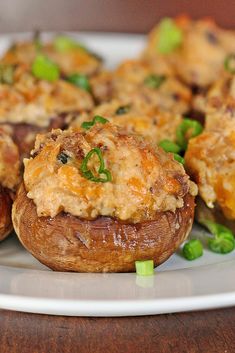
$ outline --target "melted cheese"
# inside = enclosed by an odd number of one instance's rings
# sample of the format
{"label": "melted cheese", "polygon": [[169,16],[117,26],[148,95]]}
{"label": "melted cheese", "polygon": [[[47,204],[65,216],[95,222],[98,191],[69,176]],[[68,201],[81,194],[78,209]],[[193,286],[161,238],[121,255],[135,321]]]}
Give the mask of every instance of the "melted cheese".
{"label": "melted cheese", "polygon": [[[190,182],[182,166],[173,159],[172,155],[166,153],[160,149],[154,149],[137,136],[129,135],[124,131],[106,122],[105,125],[97,124],[87,132],[53,130],[52,135],[38,135],[34,152],[35,157],[25,161],[25,167],[24,180],[28,195],[33,200],[37,207],[38,216],[49,216],[53,217],[61,211],[86,219],[93,219],[99,216],[112,216],[124,221],[138,222],[154,218],[156,212],[163,211],[174,211],[178,208],[183,206],[183,198],[190,189]],[[85,155],[94,147],[100,147],[104,159],[105,167],[112,173],[112,182],[99,183],[88,180],[81,173],[81,164]],[[98,157],[93,156],[87,165],[96,176],[99,166]],[[69,156],[68,164],[62,164],[57,157],[61,150]]]}

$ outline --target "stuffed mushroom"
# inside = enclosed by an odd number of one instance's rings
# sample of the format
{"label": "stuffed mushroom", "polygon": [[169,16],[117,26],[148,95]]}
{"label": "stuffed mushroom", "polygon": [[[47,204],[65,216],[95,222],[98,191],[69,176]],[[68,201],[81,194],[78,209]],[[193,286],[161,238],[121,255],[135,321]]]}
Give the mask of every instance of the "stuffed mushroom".
{"label": "stuffed mushroom", "polygon": [[185,156],[186,169],[191,177],[198,184],[200,199],[197,208],[196,217],[200,222],[204,219],[209,219],[226,225],[235,230],[235,199],[234,195],[235,179],[235,125],[234,121],[235,107],[235,100],[231,97],[224,101],[219,99],[213,99],[207,112],[205,128],[204,132],[200,135],[194,138],[190,139],[188,147]]}
{"label": "stuffed mushroom", "polygon": [[94,110],[89,114],[80,114],[74,119],[70,126],[80,128],[84,123],[93,121],[95,116],[100,116],[106,118],[112,123],[125,129],[129,133],[136,133],[142,136],[150,142],[154,144],[157,144],[163,140],[167,139],[172,141],[176,141],[176,131],[182,120],[182,116],[179,114],[174,114],[167,111],[161,110],[150,104],[147,104],[140,99],[129,102],[128,96],[125,100],[114,99],[109,102],[100,105],[94,108]]}
{"label": "stuffed mushroom", "polygon": [[40,261],[54,270],[63,271],[94,272],[128,272],[134,270],[136,260],[153,259],[155,265],[162,263],[176,250],[189,234],[193,222],[194,208],[194,197],[198,191],[196,185],[190,181],[182,165],[174,160],[173,156],[164,152],[161,148],[155,148],[137,135],[130,134],[114,125],[107,122],[104,124],[98,123],[84,131],[69,130],[67,131],[55,130],[48,134],[38,136],[31,158],[25,161],[25,170],[22,184],[18,192],[13,209],[13,221],[15,230],[22,244]]}
{"label": "stuffed mushroom", "polygon": [[36,134],[40,132],[49,131],[53,128],[65,128],[69,123],[75,112],[88,111],[93,108],[93,100],[89,93],[59,78],[54,80],[39,79],[34,75],[23,65],[19,65],[15,67],[3,64],[0,64],[0,125],[7,133],[11,135],[16,144],[19,146],[21,156],[28,155],[34,144]]}
{"label": "stuffed mushroom", "polygon": [[19,154],[18,147],[14,143],[9,135],[7,135],[4,131],[0,129],[0,241],[4,239],[12,230],[11,211],[12,207],[13,197],[15,190],[20,181],[20,169]]}

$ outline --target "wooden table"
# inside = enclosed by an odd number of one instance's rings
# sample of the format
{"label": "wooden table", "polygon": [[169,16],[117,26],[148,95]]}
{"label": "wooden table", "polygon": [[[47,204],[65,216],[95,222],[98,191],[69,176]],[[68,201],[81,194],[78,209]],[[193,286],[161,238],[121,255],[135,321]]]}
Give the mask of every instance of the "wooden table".
{"label": "wooden table", "polygon": [[235,308],[228,309],[200,312],[173,314],[155,316],[116,318],[88,318],[56,317],[44,315],[36,315],[4,311],[0,312],[0,353],[88,353],[92,352],[99,353],[128,353],[132,352],[139,353],[235,353]]}
{"label": "wooden table", "polygon": [[[221,310],[142,317],[120,318],[77,318],[45,316],[5,311],[0,311],[0,353],[73,353],[106,352],[115,353],[125,352],[146,353],[150,352],[159,353],[163,352],[186,353],[235,353],[235,308]],[[36,0],[9,0],[0,2],[0,32],[31,30],[35,28],[40,28],[46,30],[88,30],[140,32],[146,33],[160,17],[184,13],[188,13],[196,17],[211,15],[220,24],[228,27],[235,25],[235,0],[207,0],[203,1],[191,0],[147,0],[50,0],[46,1]]]}

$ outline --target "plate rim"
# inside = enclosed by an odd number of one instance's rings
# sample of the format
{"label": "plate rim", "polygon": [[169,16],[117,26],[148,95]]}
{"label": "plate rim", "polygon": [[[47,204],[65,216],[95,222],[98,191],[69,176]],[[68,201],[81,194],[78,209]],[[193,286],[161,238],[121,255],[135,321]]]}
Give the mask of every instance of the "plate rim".
{"label": "plate rim", "polygon": [[[1,293],[1,281],[0,283],[0,308],[4,309],[34,313],[54,315],[77,316],[93,316],[100,317],[105,316],[122,316],[151,315],[187,311],[226,307],[235,305],[235,290],[219,293],[199,295],[191,295],[172,298],[138,299],[103,300],[103,299],[67,299],[36,297],[24,295],[20,295],[9,293]],[[73,34],[82,38],[92,39],[92,37],[106,38],[123,38],[142,42],[146,35],[141,34],[125,33],[77,31],[46,31],[42,34],[52,36],[58,33]],[[16,37],[32,35],[32,32],[13,32],[9,33],[0,33],[0,40],[4,38],[11,40]],[[4,272],[4,268],[10,270],[16,269],[21,270],[23,268],[0,265],[0,274]],[[33,269],[27,269],[27,271],[41,271]],[[235,271],[235,261],[232,259],[234,267]],[[179,269],[175,269],[174,271],[179,271]],[[42,273],[46,270],[41,270]],[[206,265],[211,267],[212,265]]]}

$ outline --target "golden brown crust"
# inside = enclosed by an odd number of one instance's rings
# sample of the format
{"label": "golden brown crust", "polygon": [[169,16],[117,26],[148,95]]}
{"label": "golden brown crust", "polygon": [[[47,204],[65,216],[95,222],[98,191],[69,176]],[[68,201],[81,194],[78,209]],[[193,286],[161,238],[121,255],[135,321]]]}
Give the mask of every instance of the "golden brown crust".
{"label": "golden brown crust", "polygon": [[[62,211],[84,219],[95,219],[99,216],[108,216],[115,217],[121,220],[136,223],[143,221],[155,219],[155,211],[172,211],[183,206],[183,198],[189,191],[190,185],[189,178],[181,164],[175,161],[172,156],[162,150],[149,144],[137,135],[128,135],[125,130],[109,123],[104,124],[97,124],[89,130],[84,132],[73,130],[62,131],[58,129],[46,135],[38,135],[35,144],[34,157],[24,161],[25,166],[24,181],[28,197],[33,200],[37,208],[38,216],[49,216],[54,217]],[[111,175],[111,182],[94,182],[83,175],[81,168],[85,156],[98,145],[106,167]],[[89,167],[96,176],[100,163],[98,158],[92,158],[89,162]],[[63,151],[67,157],[65,163],[61,162],[60,155]]]}
{"label": "golden brown crust", "polygon": [[[59,51],[54,47],[53,42],[41,44],[41,52],[47,56],[56,63],[59,67],[63,74],[72,74],[76,72],[82,73],[90,76],[96,73],[100,68],[101,64],[101,60],[97,58],[95,54],[83,49],[79,49],[79,47],[63,51]],[[14,46],[9,48],[0,61],[5,64],[16,65],[23,65],[27,67],[27,68],[31,68],[32,63],[38,53],[38,49],[33,40],[28,42],[22,42],[14,43]]]}
{"label": "golden brown crust", "polygon": [[11,217],[12,199],[11,199],[9,191],[0,186],[0,241],[4,239],[12,230],[13,229],[12,224]]}
{"label": "golden brown crust", "polygon": [[136,224],[128,224],[109,217],[100,217],[93,221],[83,220],[62,212],[53,218],[37,216],[36,207],[33,202],[28,198],[23,183],[18,192],[13,208],[13,222],[15,230],[24,247],[29,251],[41,262],[54,270],[61,271],[94,272],[127,272],[134,271],[135,265],[135,260],[153,259],[155,265],[162,263],[171,255],[186,238],[192,226],[194,213],[194,198],[188,193],[184,198],[184,206],[174,212],[157,212],[155,221],[149,221]]}

